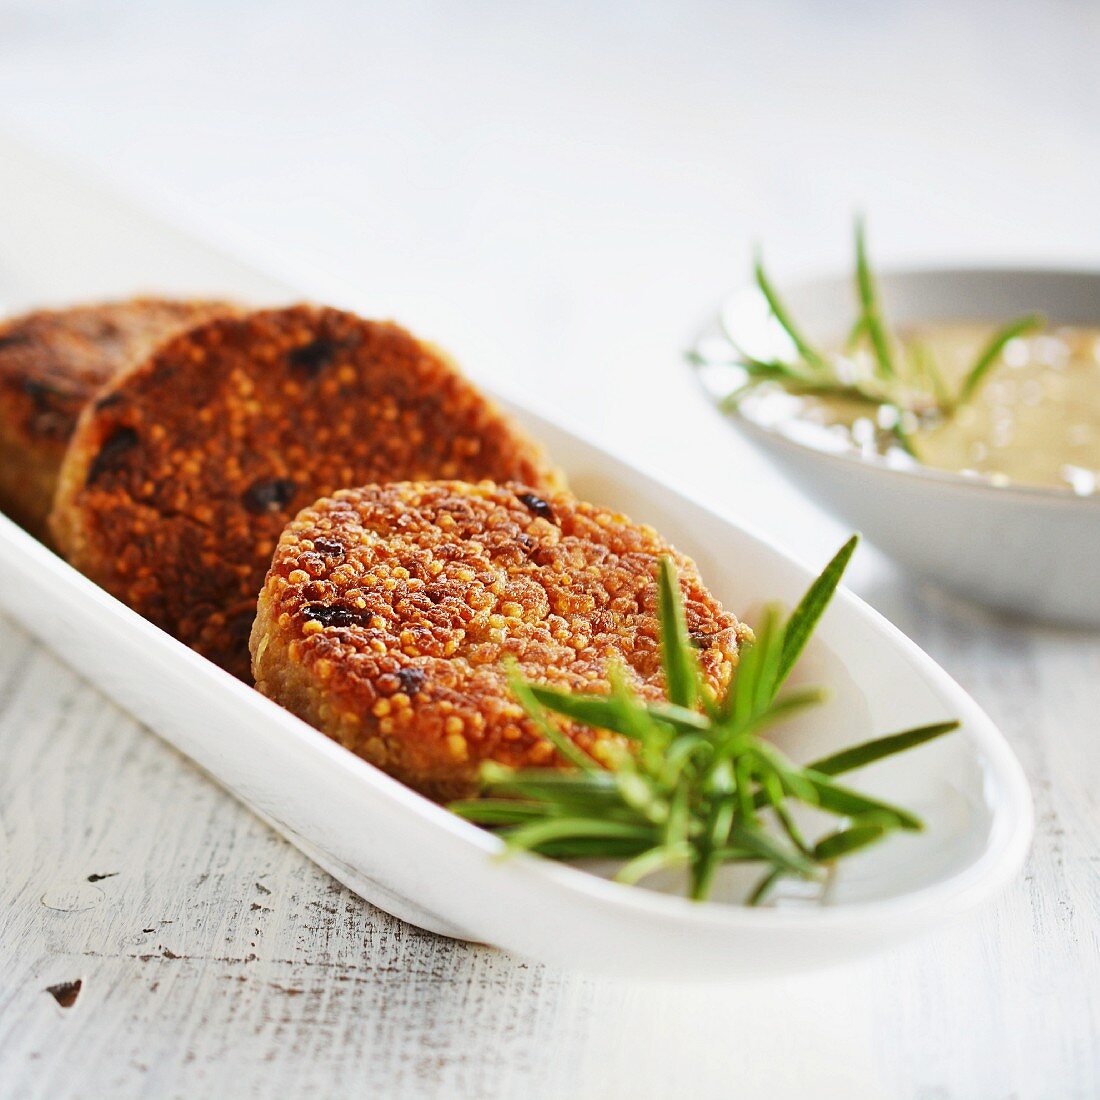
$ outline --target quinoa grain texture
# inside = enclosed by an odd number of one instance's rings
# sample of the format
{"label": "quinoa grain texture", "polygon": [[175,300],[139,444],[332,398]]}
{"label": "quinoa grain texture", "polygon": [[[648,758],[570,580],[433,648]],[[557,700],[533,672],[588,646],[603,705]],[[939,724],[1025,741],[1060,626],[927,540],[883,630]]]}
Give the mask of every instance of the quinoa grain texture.
{"label": "quinoa grain texture", "polygon": [[394,324],[373,322],[330,308],[297,306],[216,319],[176,336],[140,365],[111,382],[81,417],[63,467],[51,525],[58,547],[78,569],[152,621],[242,679],[249,673],[248,638],[259,592],[279,534],[301,507],[344,486],[380,481],[447,477],[517,479],[552,488],[558,479],[540,449],[460,375],[444,356]]}
{"label": "quinoa grain texture", "polygon": [[0,509],[38,538],[48,541],[47,520],[54,498],[60,466],[80,413],[99,389],[118,373],[134,365],[174,333],[233,308],[222,302],[140,298],[131,300],[28,313],[0,324]]}
{"label": "quinoa grain texture", "polygon": [[[709,686],[717,691],[728,682],[747,629],[708,593],[693,563],[666,544],[652,529],[571,496],[518,484],[443,482],[374,485],[342,491],[302,511],[283,533],[264,585],[251,641],[257,688],[371,763],[432,798],[443,800],[476,792],[478,766],[487,759],[511,766],[561,766],[563,762],[513,698],[506,678],[509,659],[526,679],[574,690],[608,691],[607,664],[618,661],[642,697],[656,700],[663,694],[656,611],[658,558],[669,553],[679,569],[689,631],[700,640],[700,658]],[[611,735],[562,722],[567,735],[597,760],[605,759]]]}

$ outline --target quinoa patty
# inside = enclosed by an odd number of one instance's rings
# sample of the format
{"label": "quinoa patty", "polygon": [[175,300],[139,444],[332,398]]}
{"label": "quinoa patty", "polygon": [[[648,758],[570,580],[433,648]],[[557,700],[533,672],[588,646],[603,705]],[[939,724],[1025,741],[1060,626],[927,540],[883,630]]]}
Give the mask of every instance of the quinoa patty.
{"label": "quinoa patty", "polygon": [[391,323],[371,322],[334,309],[297,306],[217,319],[175,337],[137,368],[112,382],[81,418],[62,472],[52,525],[59,546],[77,568],[154,622],[242,679],[250,672],[247,642],[259,593],[279,535],[292,516],[306,504],[341,487],[377,481],[447,477],[514,479],[554,485],[556,477],[538,447],[475,389],[440,353]]}
{"label": "quinoa patty", "polygon": [[231,308],[223,303],[146,298],[30,313],[0,323],[0,509],[38,538],[44,539],[60,466],[79,414],[93,395],[115,374],[139,361],[173,333]]}
{"label": "quinoa patty", "polygon": [[[374,765],[439,801],[473,792],[479,763],[489,760],[512,766],[563,764],[511,696],[505,662],[511,657],[525,678],[571,689],[607,690],[608,661],[619,660],[644,698],[660,698],[663,688],[658,639],[656,571],[660,555],[670,554],[679,568],[688,626],[698,643],[705,676],[715,691],[727,683],[747,630],[707,592],[693,562],[671,548],[654,530],[562,492],[543,495],[521,484],[443,482],[376,485],[342,491],[301,512],[282,535],[262,592],[250,643],[257,688]],[[567,725],[568,736],[598,759],[606,757],[607,735]]]}

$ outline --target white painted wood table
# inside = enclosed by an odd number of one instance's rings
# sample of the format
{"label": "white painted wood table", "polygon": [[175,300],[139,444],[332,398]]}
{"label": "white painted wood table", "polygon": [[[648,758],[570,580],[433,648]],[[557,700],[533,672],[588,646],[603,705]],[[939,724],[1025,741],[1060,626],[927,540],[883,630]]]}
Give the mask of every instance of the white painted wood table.
{"label": "white painted wood table", "polygon": [[[957,606],[935,593],[894,585],[871,594],[881,608],[954,672],[1001,725],[1025,763],[1035,791],[1040,826],[1027,872],[996,905],[938,936],[841,970],[733,988],[632,985],[570,975],[413,930],[355,898],[7,621],[0,620],[0,1096],[355,1095],[472,1097],[745,1096],[1092,1097],[1100,1094],[1097,912],[1100,833],[1095,777],[1100,771],[1100,638],[1022,625]],[[62,1008],[47,989],[77,979],[83,983],[73,1007]]]}
{"label": "white painted wood table", "polygon": [[[724,4],[698,0],[638,5],[293,4],[223,0],[214,31],[207,5],[0,2],[0,118],[144,194],[280,260],[284,272],[326,273],[335,295],[373,314],[392,314],[454,349],[475,374],[519,383],[613,447],[766,531],[811,563],[821,563],[842,534],[711,416],[678,367],[692,326],[742,270],[752,236],[766,241],[779,271],[845,263],[845,220],[860,202],[871,214],[873,247],[888,260],[1025,258],[1096,263],[1100,250],[1095,205],[1100,117],[1096,11],[1075,3]],[[985,613],[904,580],[867,552],[853,574],[854,587],[940,661],[999,723],[1023,761],[1037,801],[1038,831],[1026,873],[992,906],[933,937],[840,970],[736,987],[639,986],[562,973],[415,931],[359,902],[10,623],[0,618],[0,1098],[43,1096],[720,1097],[1093,1098],[1100,1096],[1100,635],[1036,627]],[[67,1009],[46,990],[78,979],[82,989]]]}

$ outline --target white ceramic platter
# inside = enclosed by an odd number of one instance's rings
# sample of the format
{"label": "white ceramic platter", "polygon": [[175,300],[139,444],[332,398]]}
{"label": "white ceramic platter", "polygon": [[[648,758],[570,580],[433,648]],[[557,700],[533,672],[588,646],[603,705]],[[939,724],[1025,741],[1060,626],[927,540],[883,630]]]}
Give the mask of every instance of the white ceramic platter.
{"label": "white ceramic platter", "polygon": [[[916,574],[989,605],[1043,620],[1100,627],[1100,493],[1081,497],[1068,490],[995,485],[983,480],[920,467],[894,468],[885,461],[809,445],[791,423],[770,428],[732,412],[733,421],[754,443],[766,450],[801,488]],[[1057,324],[1100,325],[1100,272],[1030,268],[920,270],[884,273],[880,281],[886,313],[892,323],[1006,320],[1036,311]],[[842,338],[854,321],[854,296],[850,275],[799,283],[780,289],[787,306],[809,336],[819,342]],[[762,357],[776,350],[753,343],[753,336],[768,334],[760,324],[763,297],[751,286],[731,296],[723,311],[724,327]]]}
{"label": "white ceramic platter", "polygon": [[[500,859],[497,840],[408,790],[179,644],[96,587],[0,516],[0,605],[356,893],[391,913],[429,930],[488,943],[553,964],[639,977],[718,980],[806,968],[867,952],[957,916],[993,895],[1019,869],[1030,839],[1033,811],[1019,763],[987,717],[931,660],[859,599],[841,592],[795,675],[832,689],[808,732],[782,731],[778,740],[800,760],[884,732],[950,717],[963,720],[960,733],[858,774],[856,785],[914,808],[928,823],[924,834],[896,838],[848,863],[824,898],[808,902],[791,896],[761,910],[720,902],[700,905],[657,891],[621,886],[571,867],[527,857]],[[0,298],[5,308],[151,289],[284,300],[302,297],[303,290],[266,277],[12,146],[0,151]],[[729,606],[748,615],[764,599],[796,600],[811,576],[773,546],[569,432],[513,404],[514,412],[546,443],[580,495],[611,504],[658,527],[695,558],[713,590]]]}

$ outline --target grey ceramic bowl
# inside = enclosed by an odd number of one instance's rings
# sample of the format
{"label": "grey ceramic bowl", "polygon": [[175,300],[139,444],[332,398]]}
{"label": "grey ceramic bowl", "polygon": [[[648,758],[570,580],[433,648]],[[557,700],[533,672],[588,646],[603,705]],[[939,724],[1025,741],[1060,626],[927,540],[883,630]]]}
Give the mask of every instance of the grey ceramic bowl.
{"label": "grey ceramic bowl", "polygon": [[[1080,496],[1068,490],[995,485],[983,480],[921,467],[899,469],[882,459],[820,449],[777,427],[766,427],[733,410],[731,420],[751,441],[767,452],[801,489],[914,573],[991,606],[1045,620],[1100,627],[1100,495]],[[1100,272],[1030,268],[919,269],[885,274],[880,281],[883,303],[891,322],[902,324],[933,321],[998,321],[1038,310],[1052,323],[1100,325]],[[841,338],[854,320],[851,277],[808,281],[781,288],[783,298],[805,332],[817,341]],[[728,299],[722,317],[728,332],[751,341],[752,333],[743,330],[760,316],[759,291],[749,287]]]}

